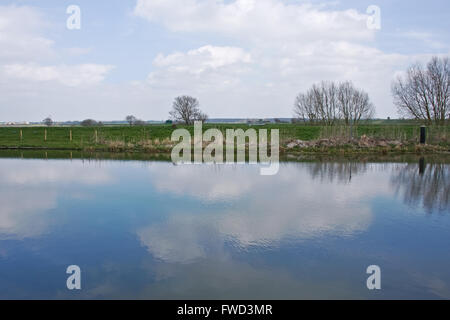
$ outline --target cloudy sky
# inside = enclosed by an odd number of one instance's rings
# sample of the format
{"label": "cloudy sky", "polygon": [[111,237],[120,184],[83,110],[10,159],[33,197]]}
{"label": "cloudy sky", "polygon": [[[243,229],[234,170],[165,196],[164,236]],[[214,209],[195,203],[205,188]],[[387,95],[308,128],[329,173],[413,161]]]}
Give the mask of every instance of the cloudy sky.
{"label": "cloudy sky", "polygon": [[[389,0],[311,1],[295,0],[94,0],[0,0],[0,121],[39,121],[49,115],[58,121],[92,118],[100,120],[122,120],[129,113],[146,120],[167,120],[173,98],[184,93],[200,99],[201,107],[211,118],[226,117],[258,118],[267,117],[291,117],[295,95],[322,80],[350,80],[368,92],[376,106],[378,117],[397,116],[390,92],[390,84],[393,78],[414,61],[426,62],[432,55],[450,55],[450,20],[448,16],[450,4],[447,0],[411,1]],[[81,29],[67,29],[68,5],[78,5],[81,10]],[[381,10],[381,29],[369,28],[367,8],[376,4]]]}

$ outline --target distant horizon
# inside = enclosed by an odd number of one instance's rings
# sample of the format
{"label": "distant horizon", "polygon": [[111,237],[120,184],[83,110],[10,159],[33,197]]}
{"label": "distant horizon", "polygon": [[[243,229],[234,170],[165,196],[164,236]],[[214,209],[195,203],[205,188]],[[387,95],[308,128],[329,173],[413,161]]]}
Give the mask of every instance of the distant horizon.
{"label": "distant horizon", "polygon": [[[225,117],[223,118],[210,118],[205,122],[215,122],[222,121],[231,122],[246,121],[251,120],[256,121],[261,120],[266,121],[270,120],[273,121],[277,120],[284,121],[291,121],[298,118],[292,117],[289,118],[285,117],[277,117],[257,118],[259,117],[251,118],[237,118]],[[85,120],[91,119],[105,124],[112,123],[121,123],[125,124],[129,123],[125,120],[106,120],[98,119],[86,118],[81,120],[58,120],[52,119],[54,123],[58,124],[71,123],[80,123]],[[4,125],[8,123],[21,124],[27,123],[32,124],[42,124],[43,121],[24,121],[0,121],[0,124]],[[374,117],[376,118],[368,119],[369,121],[386,120],[395,120],[414,121],[414,119],[396,118],[382,118]],[[147,120],[143,119],[144,122],[149,123],[164,123],[167,121],[173,121],[169,119],[161,120]],[[303,120],[308,120],[304,119],[300,119]]]}

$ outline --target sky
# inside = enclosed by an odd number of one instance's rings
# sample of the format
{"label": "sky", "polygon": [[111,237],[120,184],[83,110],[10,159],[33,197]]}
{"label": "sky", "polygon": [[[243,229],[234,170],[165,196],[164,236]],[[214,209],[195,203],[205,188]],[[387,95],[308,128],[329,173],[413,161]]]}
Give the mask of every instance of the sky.
{"label": "sky", "polygon": [[[368,93],[376,108],[376,118],[398,117],[390,91],[392,81],[414,63],[426,63],[433,55],[446,56],[450,55],[450,2],[446,0],[412,1],[389,0],[311,1],[293,0],[13,0],[0,0],[0,122],[15,121],[40,121],[48,116],[57,121],[81,120],[89,118],[105,121],[123,119],[130,114],[145,120],[167,120],[174,97],[181,95],[192,95],[200,100],[200,108],[212,118],[288,118],[292,116],[295,96],[320,81],[350,81]],[[68,28],[67,22],[71,17],[66,8],[74,4],[80,8],[80,29]],[[373,18],[373,11],[367,11],[370,5],[380,8],[380,20]]]}

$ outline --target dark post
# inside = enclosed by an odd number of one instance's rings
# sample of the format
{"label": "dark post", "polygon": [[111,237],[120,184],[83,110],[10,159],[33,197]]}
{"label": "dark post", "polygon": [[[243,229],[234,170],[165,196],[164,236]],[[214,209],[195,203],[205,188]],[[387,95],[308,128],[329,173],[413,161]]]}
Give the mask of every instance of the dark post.
{"label": "dark post", "polygon": [[426,142],[426,128],[425,126],[421,126],[420,131],[420,144],[425,144]]}
{"label": "dark post", "polygon": [[425,158],[423,157],[422,156],[419,160],[419,174],[422,175],[424,174],[425,170]]}

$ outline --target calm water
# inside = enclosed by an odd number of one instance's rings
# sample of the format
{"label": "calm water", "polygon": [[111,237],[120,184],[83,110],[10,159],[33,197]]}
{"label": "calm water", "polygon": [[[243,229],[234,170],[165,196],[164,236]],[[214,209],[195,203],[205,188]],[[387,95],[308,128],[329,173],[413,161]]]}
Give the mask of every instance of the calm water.
{"label": "calm water", "polygon": [[[278,176],[260,177],[258,165],[214,166],[174,166],[169,162],[0,159],[0,298],[30,298],[59,299],[64,298],[223,299],[383,298],[450,298],[450,162],[441,158],[438,164],[432,160],[382,163],[338,161],[291,162],[282,164]],[[369,291],[366,286],[366,268],[370,265],[380,265],[382,273],[382,291]],[[66,287],[66,267],[78,264],[82,271],[82,291],[69,291]]]}

